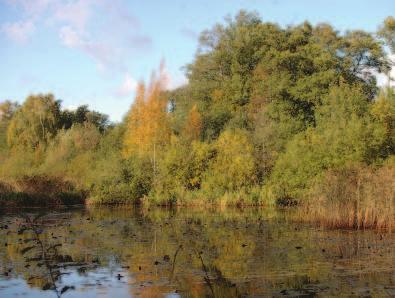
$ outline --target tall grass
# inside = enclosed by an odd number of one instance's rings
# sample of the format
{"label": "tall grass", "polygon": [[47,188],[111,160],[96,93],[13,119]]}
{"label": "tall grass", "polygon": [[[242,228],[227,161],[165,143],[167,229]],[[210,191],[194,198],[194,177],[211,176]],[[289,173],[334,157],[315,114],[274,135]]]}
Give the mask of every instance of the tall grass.
{"label": "tall grass", "polygon": [[68,205],[84,203],[85,194],[83,192],[76,190],[72,184],[60,178],[43,176],[25,176],[20,178],[7,181],[0,181],[0,207],[18,207],[22,206],[26,207],[45,206]]}
{"label": "tall grass", "polygon": [[380,229],[393,230],[395,227],[395,165],[386,165],[376,169],[372,167],[357,165],[353,165],[342,169],[330,170],[320,177],[307,200],[300,209],[299,215],[301,219],[318,223],[323,227],[332,228],[371,229]]}

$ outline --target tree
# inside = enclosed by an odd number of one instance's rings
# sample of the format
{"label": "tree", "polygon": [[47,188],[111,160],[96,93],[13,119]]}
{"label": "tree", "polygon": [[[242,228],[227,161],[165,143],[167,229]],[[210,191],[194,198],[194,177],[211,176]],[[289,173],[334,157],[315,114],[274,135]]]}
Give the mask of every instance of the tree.
{"label": "tree", "polygon": [[185,138],[192,140],[199,140],[201,135],[202,127],[202,119],[200,114],[197,108],[196,104],[195,104],[190,111],[188,115],[187,121],[185,125],[184,132]]}
{"label": "tree", "polygon": [[16,102],[13,102],[9,100],[3,101],[5,102],[0,103],[0,121],[2,122],[11,120],[12,117],[15,112],[19,106]]}
{"label": "tree", "polygon": [[8,126],[11,120],[11,119],[18,107],[18,104],[7,100],[1,103],[0,104],[0,159],[2,159],[6,154],[8,148],[7,143],[7,132]]}
{"label": "tree", "polygon": [[94,153],[97,149],[101,139],[101,135],[97,127],[90,123],[81,124],[75,124],[69,129],[63,129],[59,131],[52,141],[51,140],[46,149],[44,161],[40,166],[40,170],[51,175],[64,177],[73,182],[79,186],[88,184],[88,173],[94,171],[94,163],[96,157]]}
{"label": "tree", "polygon": [[371,103],[361,87],[356,86],[352,87],[345,85],[333,88],[328,96],[323,99],[323,105],[316,111],[317,126],[309,128],[305,131],[298,134],[287,144],[285,152],[280,154],[271,174],[268,186],[275,198],[286,198],[303,199],[316,180],[325,170],[342,167],[349,163],[357,163],[372,164],[380,161],[382,149],[386,142],[386,129],[379,121],[373,121],[370,112]]}
{"label": "tree", "polygon": [[154,174],[156,173],[157,159],[158,154],[169,141],[170,135],[170,129],[167,108],[167,102],[161,91],[164,89],[165,79],[162,69],[160,75],[157,80],[153,74],[149,87],[146,89],[143,83],[139,84],[135,101],[132,106],[126,120],[126,130],[124,140],[124,147],[123,152],[125,157],[128,158],[134,155],[143,158],[149,158],[151,162]]}
{"label": "tree", "polygon": [[29,96],[24,103],[15,113],[10,122],[7,133],[7,138],[9,146],[14,147],[19,146],[27,148],[34,149],[41,145],[46,145],[56,134],[59,128],[60,110],[60,102],[55,100],[54,96],[51,94],[40,94]]}
{"label": "tree", "polygon": [[65,110],[61,112],[61,127],[65,129],[69,129],[75,124],[91,123],[98,128],[100,132],[104,132],[108,128],[109,124],[108,116],[95,111],[90,111],[87,105],[81,105],[74,111]]}

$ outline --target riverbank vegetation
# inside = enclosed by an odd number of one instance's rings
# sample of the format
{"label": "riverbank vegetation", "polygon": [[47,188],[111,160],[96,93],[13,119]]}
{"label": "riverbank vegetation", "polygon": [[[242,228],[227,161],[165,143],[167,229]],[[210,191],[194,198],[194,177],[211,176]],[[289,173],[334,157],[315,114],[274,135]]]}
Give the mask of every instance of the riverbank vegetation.
{"label": "riverbank vegetation", "polygon": [[296,26],[281,27],[276,24],[263,22],[256,14],[241,11],[237,16],[202,33],[194,60],[186,68],[187,84],[171,91],[167,90],[162,67],[148,84],[140,83],[130,109],[121,123],[109,123],[107,116],[83,106],[71,111],[62,108],[61,103],[51,94],[30,95],[22,105],[5,100],[0,107],[0,192],[1,202],[13,201],[16,193],[32,194],[12,185],[20,185],[29,181],[57,181],[63,192],[75,198],[86,198],[90,204],[131,203],[149,204],[234,205],[300,205],[309,219],[334,227],[387,227],[395,225],[395,91],[390,86],[379,88],[375,79],[378,73],[388,74],[393,65],[389,55],[395,51],[395,19],[389,16],[375,34],[357,30],[341,33],[328,24],[313,25],[307,22]]}

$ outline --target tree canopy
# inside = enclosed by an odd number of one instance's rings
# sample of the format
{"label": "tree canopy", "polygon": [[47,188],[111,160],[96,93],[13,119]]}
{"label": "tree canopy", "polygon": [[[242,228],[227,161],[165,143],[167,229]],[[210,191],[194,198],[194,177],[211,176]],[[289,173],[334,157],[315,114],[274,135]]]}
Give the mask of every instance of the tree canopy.
{"label": "tree canopy", "polygon": [[46,175],[59,176],[71,181],[96,202],[140,202],[173,203],[218,201],[243,202],[248,198],[257,205],[286,198],[301,202],[314,192],[314,185],[328,185],[322,181],[344,169],[353,180],[358,167],[364,174],[368,168],[374,175],[391,171],[395,153],[395,99],[393,87],[378,87],[376,77],[378,73],[388,73],[391,66],[390,53],[394,51],[394,17],[388,17],[375,34],[359,30],[340,32],[325,22],[315,25],[308,22],[293,26],[282,27],[275,23],[265,22],[254,12],[240,11],[234,18],[230,17],[200,35],[198,49],[192,62],[184,67],[188,83],[174,90],[167,90],[163,65],[149,83],[139,83],[135,98],[121,123],[110,123],[108,117],[83,105],[72,111],[62,109],[60,101],[51,94],[30,95],[21,106],[8,101],[0,105],[0,159],[3,163],[0,176]]}

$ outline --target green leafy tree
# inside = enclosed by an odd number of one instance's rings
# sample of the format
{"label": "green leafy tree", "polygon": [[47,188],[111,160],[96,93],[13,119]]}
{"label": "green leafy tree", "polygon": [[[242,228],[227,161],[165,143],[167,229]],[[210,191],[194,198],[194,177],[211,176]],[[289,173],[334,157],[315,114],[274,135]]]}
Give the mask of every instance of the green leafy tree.
{"label": "green leafy tree", "polygon": [[94,111],[89,110],[88,105],[83,105],[78,107],[75,111],[66,110],[62,111],[60,116],[61,118],[61,127],[65,129],[69,129],[75,124],[91,123],[98,128],[100,132],[104,132],[108,128],[109,124],[109,120],[107,115]]}
{"label": "green leafy tree", "polygon": [[56,134],[59,128],[60,110],[60,102],[56,100],[52,94],[39,94],[29,96],[21,107],[17,110],[12,118],[8,127],[7,138],[9,146],[14,147],[20,146],[31,149],[35,149],[42,145],[46,145]]}
{"label": "green leafy tree", "polygon": [[386,139],[385,127],[379,121],[372,121],[369,111],[371,103],[362,88],[344,85],[332,89],[329,95],[323,99],[323,104],[317,112],[317,126],[299,134],[286,146],[286,151],[280,155],[273,169],[268,186],[275,198],[286,198],[303,199],[313,184],[315,178],[328,169],[341,167],[351,162],[357,162],[369,164],[379,161],[379,153],[385,145]]}
{"label": "green leafy tree", "polygon": [[18,104],[7,100],[1,103],[0,104],[0,159],[4,158],[8,148],[7,143],[7,129],[13,115],[17,109],[18,108]]}
{"label": "green leafy tree", "polygon": [[101,140],[101,136],[100,132],[96,126],[90,123],[72,125],[74,126],[67,130],[64,129],[59,131],[55,138],[49,143],[43,164],[40,168],[44,173],[48,173],[55,176],[60,175],[76,182],[76,184],[83,185],[90,171],[94,171],[95,152]]}

